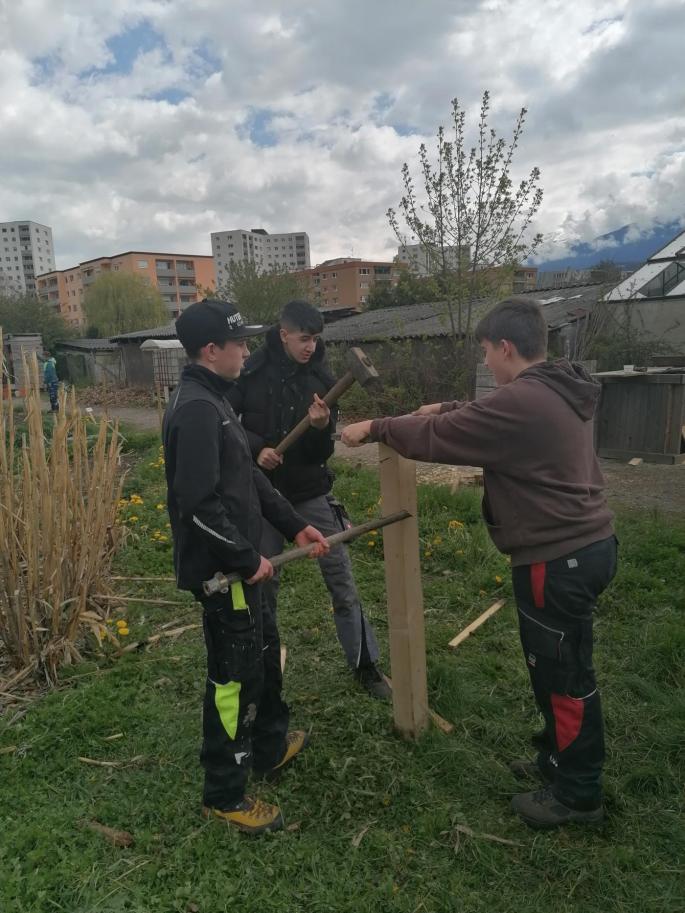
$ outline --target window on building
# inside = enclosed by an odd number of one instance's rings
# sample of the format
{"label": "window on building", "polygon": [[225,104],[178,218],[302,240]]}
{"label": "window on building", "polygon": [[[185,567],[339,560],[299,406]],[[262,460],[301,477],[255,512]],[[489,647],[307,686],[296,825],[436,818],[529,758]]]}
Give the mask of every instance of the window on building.
{"label": "window on building", "polygon": [[141,269],[146,269],[148,266],[148,261],[145,259],[139,259],[137,262],[137,267]]}
{"label": "window on building", "polygon": [[359,274],[362,275],[369,275],[370,271],[369,268],[359,268]]}
{"label": "window on building", "polygon": [[638,292],[648,298],[655,298],[664,297],[678,285],[685,280],[685,261],[681,262],[677,261],[671,263],[660,273],[643,286]]}

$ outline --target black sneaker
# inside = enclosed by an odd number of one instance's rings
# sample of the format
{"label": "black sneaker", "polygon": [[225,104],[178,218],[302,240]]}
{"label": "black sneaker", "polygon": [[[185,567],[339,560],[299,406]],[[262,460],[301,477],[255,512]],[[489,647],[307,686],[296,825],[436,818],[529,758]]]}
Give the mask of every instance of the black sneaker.
{"label": "black sneaker", "polygon": [[369,663],[368,665],[360,666],[354,670],[354,676],[358,683],[373,697],[379,700],[390,701],[392,696],[392,692],[381,671],[376,664]]}
{"label": "black sneaker", "polygon": [[524,758],[512,760],[508,765],[509,769],[518,779],[536,781],[549,786],[553,781],[547,773],[541,769],[537,761]]}
{"label": "black sneaker", "polygon": [[604,815],[604,811],[601,805],[595,809],[589,810],[578,810],[570,808],[558,800],[553,793],[551,787],[541,790],[514,795],[511,804],[513,811],[530,827],[536,829],[550,829],[570,823],[592,824],[602,822]]}

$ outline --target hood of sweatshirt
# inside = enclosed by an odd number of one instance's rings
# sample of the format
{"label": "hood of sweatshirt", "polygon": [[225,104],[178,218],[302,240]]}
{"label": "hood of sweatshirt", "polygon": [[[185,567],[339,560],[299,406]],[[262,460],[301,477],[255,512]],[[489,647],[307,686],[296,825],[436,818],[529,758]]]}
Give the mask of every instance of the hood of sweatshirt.
{"label": "hood of sweatshirt", "polygon": [[590,421],[594,415],[601,388],[590,376],[582,365],[570,362],[566,359],[559,359],[554,361],[537,364],[525,370],[518,377],[522,379],[527,378],[538,380],[556,392],[561,398],[565,400],[583,421]]}

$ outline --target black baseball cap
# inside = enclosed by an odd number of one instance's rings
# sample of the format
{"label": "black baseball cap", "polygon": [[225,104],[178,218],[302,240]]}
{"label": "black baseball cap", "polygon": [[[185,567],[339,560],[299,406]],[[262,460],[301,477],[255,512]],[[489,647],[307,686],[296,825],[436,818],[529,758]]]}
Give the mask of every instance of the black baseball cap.
{"label": "black baseball cap", "polygon": [[184,310],[175,322],[178,339],[187,351],[194,352],[211,342],[221,345],[228,340],[239,340],[258,335],[266,331],[267,327],[263,325],[246,325],[239,311],[232,302],[216,299],[203,299],[202,301],[194,303]]}

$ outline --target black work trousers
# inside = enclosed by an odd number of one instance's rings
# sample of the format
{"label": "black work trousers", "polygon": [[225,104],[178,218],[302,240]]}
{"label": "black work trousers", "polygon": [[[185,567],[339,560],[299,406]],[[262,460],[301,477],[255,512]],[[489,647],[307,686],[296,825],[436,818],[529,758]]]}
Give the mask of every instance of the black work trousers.
{"label": "black work trousers", "polygon": [[617,539],[613,536],[552,561],[512,567],[513,588],[518,610],[521,642],[536,702],[545,720],[545,736],[548,747],[538,755],[538,765],[550,778],[555,796],[564,804],[575,809],[594,809],[602,802],[602,771],[604,759],[604,728],[600,697],[592,664],[593,642],[593,613],[597,598],[612,580],[617,567]]}
{"label": "black work trousers", "polygon": [[282,700],[282,676],[280,660],[280,642],[275,617],[263,597],[261,585],[251,586],[239,583],[233,585],[230,592],[209,597],[197,595],[204,607],[203,624],[207,656],[207,678],[203,709],[203,740],[200,758],[205,773],[203,799],[205,806],[229,811],[242,801],[250,768],[262,773],[275,766],[285,754],[289,715],[288,705]]}

